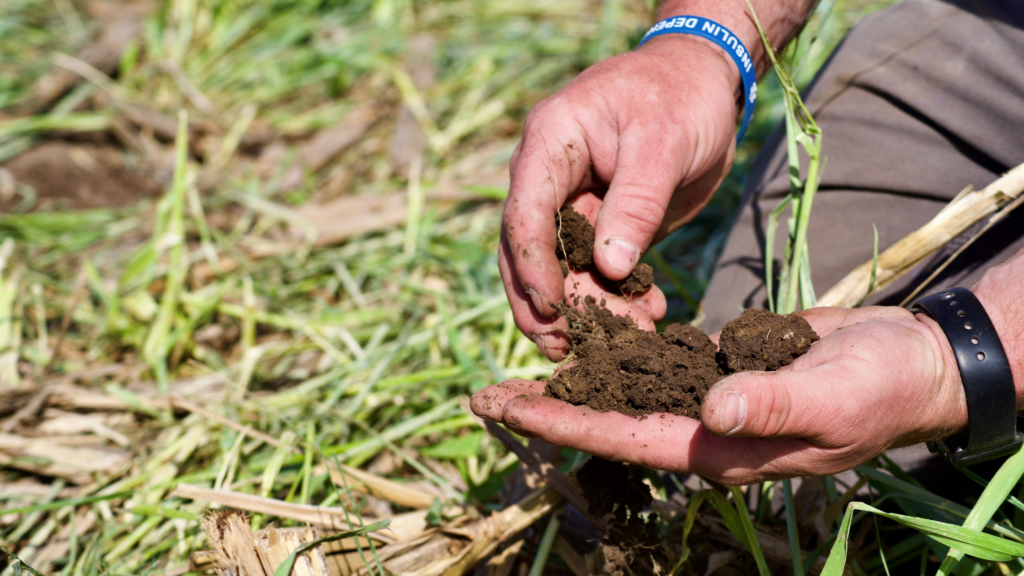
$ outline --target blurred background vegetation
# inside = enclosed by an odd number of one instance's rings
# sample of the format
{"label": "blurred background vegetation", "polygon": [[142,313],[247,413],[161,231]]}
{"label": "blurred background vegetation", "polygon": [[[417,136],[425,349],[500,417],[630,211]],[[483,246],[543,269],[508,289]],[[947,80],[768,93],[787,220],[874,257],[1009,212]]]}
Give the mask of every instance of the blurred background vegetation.
{"label": "blurred background vegetation", "polygon": [[[190,554],[209,545],[197,519],[214,504],[174,492],[179,483],[346,510],[373,520],[414,508],[369,490],[339,489],[326,466],[349,465],[435,496],[439,506],[459,503],[484,511],[506,508],[519,461],[459,406],[457,399],[507,377],[542,378],[553,368],[514,327],[495,260],[501,204],[508,187],[507,164],[528,110],[591,64],[633,47],[653,20],[654,2],[641,0],[496,0],[179,0],[120,3],[113,0],[7,0],[0,11],[0,470],[0,543],[44,574],[184,574]],[[780,121],[783,106],[774,75],[762,81],[758,112],[727,183],[702,215],[646,255],[670,301],[669,321],[692,320],[760,144]],[[808,28],[793,77],[804,87],[853,23],[888,1],[822,0]],[[920,559],[925,537],[900,537],[890,562]],[[536,565],[542,522],[512,563]],[[702,572],[711,553],[728,547],[710,538],[691,541]],[[552,573],[570,573],[569,561],[553,553],[538,564]],[[254,524],[302,525],[285,515],[256,514]],[[805,550],[827,550],[828,536],[806,531]],[[756,517],[765,531],[779,533],[781,523],[763,508]],[[752,567],[749,557],[738,555],[727,562],[737,574]],[[877,556],[852,561],[862,573],[878,569]],[[563,471],[580,459],[565,451],[556,460]],[[431,507],[435,524],[444,521],[444,508]],[[821,497],[836,501],[835,483]]]}

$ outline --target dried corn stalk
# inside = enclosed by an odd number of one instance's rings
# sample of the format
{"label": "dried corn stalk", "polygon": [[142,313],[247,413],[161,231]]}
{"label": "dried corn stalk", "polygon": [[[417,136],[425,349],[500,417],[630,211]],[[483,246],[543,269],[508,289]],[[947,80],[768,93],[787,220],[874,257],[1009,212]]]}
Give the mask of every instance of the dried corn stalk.
{"label": "dried corn stalk", "polygon": [[[275,570],[299,547],[319,538],[315,528],[282,528],[268,527],[254,534],[248,517],[240,511],[213,512],[202,519],[202,523],[214,547],[213,558],[214,568],[219,576],[273,576]],[[292,576],[330,576],[323,550],[318,546],[298,556],[291,572]],[[208,553],[199,553],[193,560],[194,568],[198,568],[209,559]]]}
{"label": "dried corn stalk", "polygon": [[[387,573],[399,576],[451,576],[465,574],[497,550],[500,545],[515,542],[528,527],[565,502],[564,498],[549,485],[533,491],[516,504],[483,519],[474,508],[456,506],[446,509],[443,516],[451,519],[439,529],[428,524],[425,511],[413,512],[394,518],[388,530],[369,534],[377,547],[377,554]],[[214,548],[213,554],[203,551],[192,554],[192,569],[204,569],[214,562],[219,576],[271,576],[274,568],[298,546],[317,537],[314,529],[284,529],[267,528],[254,535],[245,515],[236,511],[210,514],[202,520]],[[316,556],[307,562],[311,569],[319,569],[319,558],[323,558],[323,576],[347,576],[351,574],[368,574],[358,547],[367,552],[370,542],[364,535],[357,538],[347,538],[316,547]],[[223,500],[224,492],[190,487],[182,494],[180,485],[175,494],[184,497],[205,499],[219,494],[218,500]],[[305,507],[280,502],[273,510],[283,517],[293,517]],[[293,575],[320,574],[316,572],[299,572],[299,561]],[[259,499],[260,509],[267,512],[265,499]],[[319,508],[320,515],[328,509]]]}
{"label": "dried corn stalk", "polygon": [[[876,280],[872,293],[883,289],[931,254],[981,220],[992,215],[1013,201],[1024,192],[1024,163],[981,190],[963,192],[930,221],[919,229],[903,238],[878,256]],[[863,298],[870,281],[873,262],[868,261],[851,272],[816,302],[818,306],[852,307]]]}

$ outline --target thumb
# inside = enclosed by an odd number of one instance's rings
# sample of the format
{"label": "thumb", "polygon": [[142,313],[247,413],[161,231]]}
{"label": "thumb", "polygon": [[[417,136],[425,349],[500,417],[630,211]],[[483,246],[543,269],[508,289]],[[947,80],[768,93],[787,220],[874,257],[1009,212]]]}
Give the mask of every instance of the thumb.
{"label": "thumb", "polygon": [[680,171],[677,160],[656,152],[645,155],[641,153],[641,149],[653,150],[658,146],[646,146],[642,141],[620,148],[613,175],[596,220],[594,260],[598,269],[603,276],[612,280],[621,280],[628,276],[661,227],[668,206],[680,178]]}
{"label": "thumb", "polygon": [[835,394],[828,394],[829,387],[816,368],[798,371],[788,370],[776,372],[745,372],[728,377],[715,385],[704,399],[701,417],[704,427],[714,434],[722,436],[761,438],[783,437],[812,438],[822,436],[821,423],[828,420]]}

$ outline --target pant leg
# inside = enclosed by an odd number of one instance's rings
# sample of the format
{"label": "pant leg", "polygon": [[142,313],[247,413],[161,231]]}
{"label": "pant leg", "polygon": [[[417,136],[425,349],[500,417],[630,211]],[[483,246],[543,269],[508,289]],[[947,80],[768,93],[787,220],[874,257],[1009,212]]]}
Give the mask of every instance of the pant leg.
{"label": "pant leg", "polygon": [[[823,132],[824,172],[810,220],[808,248],[816,293],[822,294],[853,269],[872,257],[874,225],[878,231],[880,252],[928,221],[968,184],[981,188],[1024,160],[1024,66],[1019,65],[1024,52],[1024,4],[1015,0],[960,1],[906,0],[868,17],[853,29],[808,90],[804,99]],[[737,220],[723,250],[705,296],[704,330],[716,332],[744,307],[765,307],[764,272],[764,232],[768,215],[788,193],[788,168],[785,155],[784,131],[780,128],[768,141],[754,168]],[[984,235],[925,289],[925,295],[947,286],[972,284],[989,268],[1024,248],[1024,210],[1019,210]],[[970,230],[869,301],[873,304],[897,304],[976,231]],[[782,255],[785,225],[782,217],[774,254]]]}

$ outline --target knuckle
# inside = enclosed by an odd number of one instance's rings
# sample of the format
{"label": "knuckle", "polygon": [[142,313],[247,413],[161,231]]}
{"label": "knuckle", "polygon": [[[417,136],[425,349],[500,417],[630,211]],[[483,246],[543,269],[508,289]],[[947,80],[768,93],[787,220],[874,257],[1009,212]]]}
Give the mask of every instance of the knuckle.
{"label": "knuckle", "polygon": [[791,401],[786,387],[771,385],[762,385],[759,392],[761,396],[759,406],[768,407],[767,411],[759,418],[757,434],[763,436],[769,436],[777,434],[787,429],[791,413]]}
{"label": "knuckle", "polygon": [[661,226],[664,213],[664,207],[658,196],[659,192],[650,186],[632,184],[623,189],[617,190],[617,198],[614,203],[613,210],[616,214],[620,223],[632,229],[637,233],[646,235],[655,233]]}

